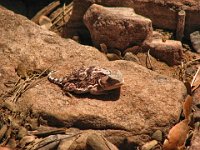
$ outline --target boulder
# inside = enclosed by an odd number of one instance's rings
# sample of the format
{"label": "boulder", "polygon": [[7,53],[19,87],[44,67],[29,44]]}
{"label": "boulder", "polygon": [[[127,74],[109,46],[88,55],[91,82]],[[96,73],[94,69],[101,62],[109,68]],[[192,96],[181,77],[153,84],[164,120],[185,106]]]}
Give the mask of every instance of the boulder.
{"label": "boulder", "polygon": [[118,49],[122,51],[131,46],[141,44],[147,37],[151,36],[153,31],[152,27],[152,23],[151,20],[139,15],[135,14],[133,9],[131,8],[126,8],[118,7],[114,8],[101,6],[96,4],[93,4],[87,11],[84,16],[84,22],[90,32],[92,40],[95,46],[99,48],[100,47],[99,45],[103,43],[107,46],[108,49]]}
{"label": "boulder", "polygon": [[166,29],[175,31],[177,27],[177,18],[178,10],[185,10],[186,12],[185,31],[185,36],[188,37],[190,33],[198,30],[200,25],[199,19],[200,17],[200,10],[199,1],[197,0],[142,0],[108,0],[110,1],[102,0],[74,0],[74,7],[72,15],[73,16],[67,24],[66,27],[66,36],[71,37],[71,36],[79,34],[85,38],[89,34],[87,34],[85,26],[82,19],[85,13],[90,6],[95,3],[101,5],[109,7],[129,7],[134,9],[137,14],[144,16],[151,19],[154,27],[155,26],[161,29]]}
{"label": "boulder", "polygon": [[164,41],[161,39],[152,39],[154,40],[145,41],[143,44],[144,49],[149,50],[150,50],[150,54],[156,58],[167,63],[169,65],[176,65],[180,64],[183,57],[183,49],[182,45],[180,41],[168,40]]}
{"label": "boulder", "polygon": [[118,143],[123,143],[125,137],[132,143],[140,144],[147,140],[152,130],[159,129],[162,131],[179,120],[179,116],[181,112],[182,104],[186,94],[186,89],[183,83],[175,79],[161,75],[145,68],[133,62],[128,62],[123,60],[111,62],[107,60],[106,56],[93,47],[80,45],[79,43],[69,39],[63,39],[54,33],[43,29],[26,18],[9,11],[0,8],[0,62],[1,66],[0,71],[0,95],[4,94],[5,91],[10,90],[4,84],[9,81],[17,81],[19,78],[15,70],[21,64],[25,65],[29,69],[43,69],[51,67],[50,69],[59,71],[57,73],[58,76],[63,76],[69,73],[74,69],[83,66],[89,66],[93,65],[121,71],[124,77],[125,82],[120,91],[115,91],[106,95],[98,96],[93,96],[89,94],[81,95],[74,95],[70,97],[63,95],[62,90],[56,85],[50,82],[45,78],[23,93],[16,103],[22,112],[30,109],[35,113],[39,113],[43,119],[47,120],[48,124],[53,126],[72,127],[83,129],[94,129],[104,133],[109,140],[118,138]]}
{"label": "boulder", "polygon": [[190,38],[192,45],[194,49],[197,53],[200,53],[200,31],[196,31],[190,34]]}

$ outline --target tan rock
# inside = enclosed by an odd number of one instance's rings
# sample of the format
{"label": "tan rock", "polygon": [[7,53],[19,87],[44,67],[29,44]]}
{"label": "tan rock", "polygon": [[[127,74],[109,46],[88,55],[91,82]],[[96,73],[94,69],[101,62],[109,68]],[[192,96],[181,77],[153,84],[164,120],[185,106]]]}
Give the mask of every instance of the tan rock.
{"label": "tan rock", "polygon": [[52,65],[54,65],[51,69],[58,71],[57,75],[62,76],[67,74],[75,68],[83,66],[97,65],[103,67],[121,71],[124,77],[125,81],[120,91],[115,91],[107,95],[97,96],[87,95],[78,95],[71,98],[62,94],[62,90],[57,86],[44,79],[35,86],[31,88],[21,95],[17,102],[18,107],[22,111],[31,108],[36,113],[40,113],[44,119],[48,120],[48,124],[56,126],[75,127],[82,129],[108,129],[102,132],[108,133],[109,129],[113,132],[112,136],[122,137],[122,132],[126,132],[130,136],[137,137],[133,140],[140,144],[144,139],[141,137],[150,135],[151,131],[156,128],[161,130],[174,122],[178,121],[182,106],[182,101],[186,94],[186,89],[182,82],[156,73],[138,65],[134,62],[120,61],[109,62],[104,54],[100,53],[97,49],[87,46],[80,45],[72,40],[66,40],[49,31],[43,30],[42,28],[21,16],[0,8],[0,62],[1,66],[0,71],[0,94],[9,89],[3,84],[9,81],[17,81],[18,77],[15,69],[19,64],[24,63],[28,68],[37,69],[47,68]]}
{"label": "tan rock", "polygon": [[152,23],[151,20],[139,15],[135,14],[133,9],[131,8],[125,8],[119,7],[115,8],[105,7],[95,4],[94,3],[87,11],[84,16],[84,22],[90,32],[91,36],[93,42],[96,47],[101,47],[99,46],[102,42],[103,43],[107,46],[108,49],[118,49],[122,51],[131,46],[141,44],[147,37],[151,36],[153,31],[152,27]]}

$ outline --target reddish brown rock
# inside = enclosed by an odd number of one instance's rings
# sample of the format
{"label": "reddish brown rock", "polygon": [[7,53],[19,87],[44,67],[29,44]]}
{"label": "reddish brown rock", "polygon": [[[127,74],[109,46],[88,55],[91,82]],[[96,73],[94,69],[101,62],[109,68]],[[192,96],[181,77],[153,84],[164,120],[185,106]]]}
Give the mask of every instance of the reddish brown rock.
{"label": "reddish brown rock", "polygon": [[[83,95],[74,95],[71,97],[64,95],[61,89],[56,85],[51,83],[45,78],[23,93],[16,103],[21,112],[30,108],[35,113],[39,113],[43,119],[46,119],[49,125],[55,126],[76,127],[82,129],[97,129],[106,134],[112,130],[112,136],[110,133],[110,139],[125,137],[133,139],[132,143],[142,143],[150,135],[152,130],[156,129],[165,130],[167,126],[171,126],[178,121],[182,106],[182,102],[186,94],[186,89],[182,82],[156,73],[134,63],[121,60],[122,61],[109,62],[106,57],[96,49],[92,47],[80,45],[74,41],[64,39],[49,31],[44,30],[32,22],[21,16],[0,8],[0,45],[1,49],[0,54],[0,62],[1,66],[0,71],[0,96],[4,91],[9,90],[4,83],[11,81],[17,81],[19,78],[15,70],[19,64],[23,64],[29,69],[43,69],[54,65],[50,69],[58,71],[56,76],[63,76],[69,73],[74,69],[83,66],[89,66],[94,65],[104,67],[108,69],[119,70],[122,72],[125,81],[120,91],[114,91],[110,94],[99,96],[93,96],[89,94]],[[121,134],[125,132],[127,134]]]}
{"label": "reddish brown rock", "polygon": [[150,50],[150,54],[156,58],[167,63],[169,65],[176,65],[180,64],[183,57],[183,53],[182,50],[183,48],[181,42],[172,40],[168,40],[164,41],[161,39],[154,39],[151,41],[146,41],[144,44],[144,49],[149,50]]}
{"label": "reddish brown rock", "polygon": [[94,3],[87,11],[84,16],[84,22],[90,32],[91,36],[93,42],[96,47],[100,47],[98,46],[103,43],[107,46],[108,49],[118,49],[122,51],[131,46],[140,44],[148,37],[152,35],[152,30],[153,32],[151,20],[139,15],[135,14],[133,9],[131,8],[115,8],[105,7],[95,4]]}
{"label": "reddish brown rock", "polygon": [[66,32],[68,36],[73,35],[77,35],[77,33],[81,34],[85,37],[86,36],[85,27],[82,21],[83,16],[86,11],[91,5],[95,3],[100,5],[112,7],[129,7],[134,9],[137,14],[144,16],[151,19],[154,26],[158,27],[159,28],[167,29],[175,31],[177,27],[177,15],[179,10],[186,10],[185,33],[188,38],[190,33],[198,30],[199,29],[200,21],[199,22],[200,14],[200,5],[198,0],[111,0],[107,1],[103,0],[74,0],[74,7],[72,16],[74,16],[69,20],[71,21],[67,23]]}

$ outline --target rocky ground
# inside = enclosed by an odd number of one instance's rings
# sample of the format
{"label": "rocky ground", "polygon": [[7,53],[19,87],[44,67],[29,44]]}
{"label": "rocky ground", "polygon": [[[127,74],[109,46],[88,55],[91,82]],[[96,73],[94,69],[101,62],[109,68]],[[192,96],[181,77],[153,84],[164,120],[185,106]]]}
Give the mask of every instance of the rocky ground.
{"label": "rocky ground", "polygon": [[[73,150],[82,149],[95,150],[140,149],[144,150],[153,149],[164,149],[168,150],[172,149],[185,148],[192,150],[198,149],[199,131],[199,100],[200,86],[198,70],[200,57],[192,48],[189,42],[183,43],[174,39],[174,33],[159,29],[153,29],[152,20],[148,19],[143,16],[136,14],[132,8],[127,9],[121,8],[110,8],[94,4],[88,8],[82,19],[88,29],[87,33],[90,33],[94,46],[82,45],[81,37],[78,41],[76,35],[70,39],[61,37],[55,33],[47,30],[22,16],[0,7],[0,65],[0,142],[2,150],[7,148],[12,149],[57,149],[61,150],[68,149]],[[50,82],[47,78],[48,73],[53,70],[57,71],[55,77],[62,77],[83,66],[85,67],[92,66],[98,66],[115,72],[118,70],[123,74],[124,82],[120,89],[113,90],[103,95],[64,93],[60,87]],[[76,1],[76,8],[80,1]],[[193,39],[198,41],[198,37]],[[134,44],[130,42],[135,40]]]}

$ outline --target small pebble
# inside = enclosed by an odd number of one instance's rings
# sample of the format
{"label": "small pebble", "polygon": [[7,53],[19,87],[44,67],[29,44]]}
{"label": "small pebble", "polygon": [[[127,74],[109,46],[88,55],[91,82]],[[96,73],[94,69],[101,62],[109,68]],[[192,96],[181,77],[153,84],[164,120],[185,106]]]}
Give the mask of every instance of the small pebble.
{"label": "small pebble", "polygon": [[140,62],[137,56],[135,55],[131,52],[126,52],[124,58],[124,60],[131,61],[135,62],[139,64]]}
{"label": "small pebble", "polygon": [[156,140],[160,142],[162,142],[162,132],[160,130],[156,130],[152,135],[152,139]]}
{"label": "small pebble", "polygon": [[106,55],[109,61],[120,60],[121,59],[117,54],[113,53],[110,53],[106,54]]}
{"label": "small pebble", "polygon": [[141,150],[150,150],[155,147],[158,143],[159,142],[155,140],[151,140],[153,141],[148,142],[141,147]]}
{"label": "small pebble", "polygon": [[39,125],[38,124],[38,119],[36,118],[32,118],[34,119],[30,119],[30,122],[31,130],[36,130],[37,129]]}

